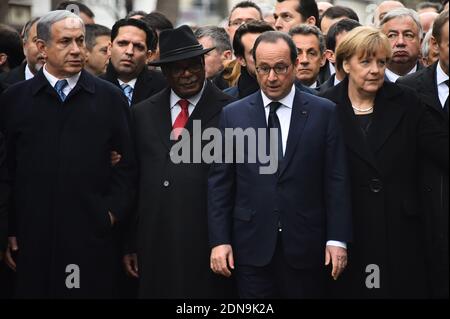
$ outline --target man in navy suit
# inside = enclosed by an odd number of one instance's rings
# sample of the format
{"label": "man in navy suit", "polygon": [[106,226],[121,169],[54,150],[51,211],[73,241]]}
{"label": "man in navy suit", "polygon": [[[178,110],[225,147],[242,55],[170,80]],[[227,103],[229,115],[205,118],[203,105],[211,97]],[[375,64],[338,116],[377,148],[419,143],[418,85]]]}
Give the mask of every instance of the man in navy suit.
{"label": "man in navy suit", "polygon": [[[349,182],[346,165],[344,144],[336,115],[335,105],[330,101],[298,91],[294,85],[296,67],[298,63],[296,47],[288,35],[280,32],[272,31],[263,34],[256,40],[253,53],[257,72],[257,77],[261,90],[224,108],[221,117],[220,129],[235,128],[255,130],[259,133],[270,128],[269,145],[278,160],[278,168],[274,174],[264,174],[262,156],[253,163],[250,159],[250,142],[243,153],[244,163],[215,163],[211,170],[208,183],[208,216],[211,253],[210,266],[215,273],[230,277],[232,271],[236,278],[240,298],[320,298],[323,292],[322,285],[325,266],[332,262],[332,275],[335,280],[347,265],[346,245],[351,239],[351,212]],[[263,142],[261,148],[267,147]],[[233,144],[233,152],[237,149]]]}

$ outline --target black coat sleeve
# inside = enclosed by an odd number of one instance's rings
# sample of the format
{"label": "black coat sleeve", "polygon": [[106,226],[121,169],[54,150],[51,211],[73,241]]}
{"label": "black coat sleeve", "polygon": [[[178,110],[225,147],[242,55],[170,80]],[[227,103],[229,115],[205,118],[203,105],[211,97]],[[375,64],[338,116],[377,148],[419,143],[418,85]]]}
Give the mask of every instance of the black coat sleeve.
{"label": "black coat sleeve", "polygon": [[6,157],[5,142],[2,133],[0,133],[0,252],[5,250],[7,239],[7,206],[9,194],[9,188],[7,180]]}
{"label": "black coat sleeve", "polygon": [[126,102],[120,94],[115,101],[118,101],[111,106],[111,112],[113,127],[113,135],[112,146],[121,156],[119,163],[112,168],[112,173],[109,192],[107,196],[107,202],[111,213],[120,221],[125,220],[131,209],[134,200],[135,190],[136,167],[134,154],[130,131],[129,116],[126,112]]}
{"label": "black coat sleeve", "polygon": [[448,174],[449,166],[449,138],[448,129],[441,125],[425,106],[423,106],[423,111],[421,114],[417,132],[418,144],[419,150],[427,157],[431,159]]}

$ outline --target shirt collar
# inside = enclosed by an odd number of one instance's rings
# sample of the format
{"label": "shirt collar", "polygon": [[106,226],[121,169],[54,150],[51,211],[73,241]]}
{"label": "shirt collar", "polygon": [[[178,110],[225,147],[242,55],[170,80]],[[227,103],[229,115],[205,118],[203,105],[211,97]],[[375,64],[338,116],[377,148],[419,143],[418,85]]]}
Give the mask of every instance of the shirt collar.
{"label": "shirt collar", "polygon": [[[202,95],[206,85],[206,81],[205,81],[202,88],[200,92],[195,95],[191,97],[186,99],[187,100],[189,101],[190,105],[192,105],[195,107],[199,101]],[[172,108],[178,104],[178,101],[182,99],[183,98],[179,97],[171,88],[170,99],[170,108]]]}
{"label": "shirt collar", "polygon": [[25,71],[25,80],[26,80],[30,79],[34,77],[34,75],[31,71],[28,64],[26,64]]}
{"label": "shirt collar", "polygon": [[[295,86],[293,83],[291,90],[288,94],[288,95],[277,101],[280,103],[285,106],[291,109],[294,101],[295,94],[296,88],[295,90]],[[268,106],[273,100],[266,96],[264,92],[261,89],[261,93],[264,107],[268,107]]]}
{"label": "shirt collar", "polygon": [[338,79],[337,78],[336,74],[334,77],[334,86],[338,85],[341,81]]}
{"label": "shirt collar", "polygon": [[134,79],[128,82],[125,82],[119,79],[118,80],[120,86],[122,87],[123,83],[124,84],[128,85],[134,90],[137,80],[137,78]]}
{"label": "shirt collar", "polygon": [[438,61],[436,71],[436,76],[437,84],[438,86],[447,80],[449,80],[449,75],[445,74],[445,73],[441,67],[440,63]]}
{"label": "shirt collar", "polygon": [[335,66],[330,62],[328,63],[330,72],[330,76],[336,73]]}
{"label": "shirt collar", "polygon": [[[388,78],[390,81],[395,83],[398,78],[402,77],[403,76],[399,75],[387,68],[386,67],[385,73]],[[408,75],[414,73],[417,71],[417,64],[415,64],[413,68],[405,75]]]}
{"label": "shirt collar", "polygon": [[[61,80],[63,80],[56,77],[49,73],[46,69],[46,63],[43,68],[43,72],[45,76],[53,88],[55,86],[57,81]],[[68,78],[64,78],[66,79],[71,90],[75,87],[78,81],[81,74],[81,70],[80,72],[73,76]]]}
{"label": "shirt collar", "polygon": [[317,89],[317,81],[314,82],[314,83],[309,86],[309,88],[315,89],[316,87]]}

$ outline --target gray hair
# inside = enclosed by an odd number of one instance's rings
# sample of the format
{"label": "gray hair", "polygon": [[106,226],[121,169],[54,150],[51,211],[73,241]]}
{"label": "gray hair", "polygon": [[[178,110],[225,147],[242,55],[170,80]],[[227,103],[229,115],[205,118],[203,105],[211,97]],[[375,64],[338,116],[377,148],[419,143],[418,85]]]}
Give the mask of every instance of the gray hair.
{"label": "gray hair", "polygon": [[37,37],[47,43],[50,43],[51,39],[51,29],[52,25],[60,21],[70,18],[77,19],[82,25],[84,31],[85,29],[84,24],[82,19],[77,15],[69,11],[65,10],[56,10],[50,12],[39,19],[37,26]]}
{"label": "gray hair", "polygon": [[197,39],[199,39],[206,36],[211,38],[217,51],[221,54],[229,49],[231,51],[232,49],[229,37],[227,33],[224,28],[215,26],[205,26],[203,27],[199,27],[194,33]]}
{"label": "gray hair", "polygon": [[29,35],[29,33],[32,27],[35,23],[39,21],[40,18],[39,17],[35,17],[28,21],[24,26],[21,33],[22,38],[24,42],[27,42]]}
{"label": "gray hair", "polygon": [[322,55],[325,51],[326,46],[325,39],[322,32],[321,32],[319,28],[313,25],[304,24],[300,24],[293,27],[289,30],[289,34],[292,38],[295,35],[312,35],[316,36],[319,42],[319,50]]}
{"label": "gray hair", "polygon": [[418,29],[418,33],[419,39],[422,39],[423,35],[423,29],[421,24],[420,23],[419,16],[417,12],[411,9],[405,8],[397,8],[387,13],[383,18],[380,23],[380,28],[386,23],[391,20],[396,18],[403,17],[409,17],[413,20],[416,25]]}
{"label": "gray hair", "polygon": [[423,42],[422,40],[421,51],[422,57],[425,58],[428,56],[430,48],[430,43],[429,43],[431,38],[433,29],[431,27],[430,29],[426,34],[424,37]]}

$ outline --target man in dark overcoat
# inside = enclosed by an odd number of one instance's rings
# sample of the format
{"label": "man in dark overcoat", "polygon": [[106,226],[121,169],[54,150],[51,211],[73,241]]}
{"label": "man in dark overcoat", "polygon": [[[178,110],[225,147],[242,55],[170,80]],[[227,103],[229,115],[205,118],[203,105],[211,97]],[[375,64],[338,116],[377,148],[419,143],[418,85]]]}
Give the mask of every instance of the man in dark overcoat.
{"label": "man in dark overcoat", "polygon": [[[192,149],[192,144],[200,141],[193,140],[187,149],[192,157],[199,156],[198,163],[188,162],[177,163],[173,159],[174,152],[171,147],[177,142],[172,138],[184,128],[192,136],[196,119],[201,125],[201,132],[210,127],[217,127],[220,111],[233,99],[223,93],[210,82],[205,79],[204,54],[214,48],[203,49],[188,26],[182,26],[173,30],[163,30],[160,35],[160,60],[151,63],[160,66],[170,87],[131,108],[139,173],[137,213],[138,213],[137,252],[138,267],[134,267],[131,261],[126,268],[140,277],[139,298],[214,298],[230,296],[231,280],[215,275],[210,269],[207,224],[207,177],[209,166],[201,157],[201,150]],[[183,138],[179,143],[190,143]],[[202,141],[201,148],[207,142]]]}
{"label": "man in dark overcoat", "polygon": [[[112,238],[114,225],[124,219],[132,202],[133,188],[133,156],[127,118],[127,102],[120,90],[109,83],[94,77],[82,69],[85,51],[83,22],[77,15],[65,10],[51,12],[41,18],[37,25],[38,48],[47,59],[46,64],[33,79],[14,85],[3,94],[0,100],[2,128],[6,136],[8,172],[12,181],[12,206],[9,227],[9,247],[6,254],[7,263],[18,272],[14,296],[20,298],[107,298],[116,296],[115,251]],[[111,150],[118,150],[122,156],[121,162],[113,167],[110,161]]]}

